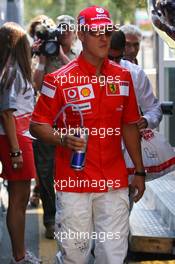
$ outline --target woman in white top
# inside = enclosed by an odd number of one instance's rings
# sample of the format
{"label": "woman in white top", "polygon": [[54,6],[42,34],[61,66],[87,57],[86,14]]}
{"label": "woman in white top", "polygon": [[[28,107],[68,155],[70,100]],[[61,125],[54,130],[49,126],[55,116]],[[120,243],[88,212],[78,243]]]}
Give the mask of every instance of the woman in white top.
{"label": "woman in white top", "polygon": [[28,130],[29,128],[29,123],[34,104],[34,94],[31,81],[30,48],[25,31],[17,24],[12,22],[7,22],[0,29],[0,112],[0,158],[3,168],[1,176],[8,181],[9,203],[7,213],[7,226],[12,244],[13,258],[11,263],[40,263],[40,261],[30,253],[25,251],[24,241],[25,219],[25,214],[30,192],[30,179],[35,177],[35,170],[32,146],[32,140]]}

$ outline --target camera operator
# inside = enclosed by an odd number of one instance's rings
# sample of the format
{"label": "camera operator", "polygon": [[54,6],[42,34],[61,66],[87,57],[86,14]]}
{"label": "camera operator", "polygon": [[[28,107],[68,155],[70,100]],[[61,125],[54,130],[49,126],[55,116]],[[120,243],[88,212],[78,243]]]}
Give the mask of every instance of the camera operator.
{"label": "camera operator", "polygon": [[[76,54],[73,49],[72,46],[75,36],[75,32],[70,27],[71,25],[75,25],[75,19],[67,15],[62,15],[57,18],[57,25],[49,18],[43,15],[34,18],[31,22],[29,32],[31,37],[33,37],[34,41],[32,48],[33,56],[32,62],[33,76],[33,84],[36,92],[40,91],[43,80],[44,75],[51,72],[55,71],[63,66],[76,57]],[[55,147],[51,145],[45,144],[39,140],[35,140],[33,145],[34,149],[35,160],[37,172],[39,180],[39,186],[40,194],[43,206],[44,214],[43,221],[46,228],[45,237],[50,239],[54,238],[55,210],[55,201],[54,182],[53,178],[54,158],[54,153]]]}
{"label": "camera operator", "polygon": [[[52,72],[58,69],[69,62],[71,60],[75,58],[76,54],[72,47],[73,42],[75,38],[75,31],[71,30],[71,25],[75,25],[75,20],[71,17],[67,15],[64,15],[57,17],[57,29],[55,24],[51,23],[51,19],[43,19],[40,23],[40,29],[37,23],[35,27],[34,38],[33,51],[35,59],[35,69],[33,73],[33,79],[35,90],[40,90],[42,83],[44,74]],[[52,47],[57,44],[57,47]],[[38,37],[39,35],[42,39]],[[49,37],[50,34],[51,40]]]}

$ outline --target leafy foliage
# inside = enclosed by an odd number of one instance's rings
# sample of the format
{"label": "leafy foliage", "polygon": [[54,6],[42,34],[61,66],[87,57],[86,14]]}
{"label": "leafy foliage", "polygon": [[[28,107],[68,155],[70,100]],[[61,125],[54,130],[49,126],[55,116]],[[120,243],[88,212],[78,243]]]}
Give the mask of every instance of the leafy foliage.
{"label": "leafy foliage", "polygon": [[121,24],[122,24],[127,20],[132,21],[130,22],[134,23],[134,15],[137,7],[138,8],[145,8],[146,6],[146,4],[144,0],[129,0],[131,1],[125,0],[121,0],[123,1],[117,0],[110,0],[114,3],[116,10],[118,19]]}
{"label": "leafy foliage", "polygon": [[146,5],[144,0],[104,0],[105,1],[97,0],[87,0],[86,2],[83,0],[42,0],[38,1],[34,0],[24,0],[24,5],[25,23],[27,23],[35,16],[41,14],[45,14],[49,16],[55,20],[58,15],[64,14],[68,14],[73,16],[76,17],[80,10],[86,7],[87,6],[94,5],[94,4],[103,6],[108,8],[110,11],[115,22],[122,23],[126,20],[133,22],[134,15],[136,8],[144,8]]}

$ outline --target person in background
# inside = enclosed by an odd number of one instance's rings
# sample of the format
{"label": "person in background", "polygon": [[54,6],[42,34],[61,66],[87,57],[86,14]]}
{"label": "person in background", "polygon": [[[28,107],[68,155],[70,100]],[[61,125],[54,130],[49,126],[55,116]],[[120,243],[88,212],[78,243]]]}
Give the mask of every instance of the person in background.
{"label": "person in background", "polygon": [[[36,36],[36,28],[38,24],[43,25],[51,29],[56,29],[56,24],[50,18],[46,19],[46,16],[42,15],[33,19],[30,25],[30,29],[29,30],[30,36],[34,38],[33,50],[35,50],[33,58],[35,66],[33,66],[33,79],[34,87],[36,91],[40,91],[42,85],[43,79],[45,74],[52,72],[67,64],[68,62],[76,57],[76,53],[74,49],[73,50],[73,45],[75,37],[75,31],[71,29],[71,25],[75,25],[75,21],[74,18],[68,15],[64,15],[57,17],[57,28],[61,31],[57,39],[58,45],[58,54],[48,55],[41,52],[38,53],[43,42],[43,41]],[[36,20],[39,21],[40,22],[36,22]]]}
{"label": "person in background", "polygon": [[[36,35],[36,31],[38,25],[46,26],[50,29],[56,29],[56,24],[49,18],[43,15],[39,16],[41,17],[37,17],[32,20],[29,31],[31,36],[35,39],[33,47],[34,51],[33,62],[33,84],[36,92],[40,93],[41,86],[43,81],[44,75],[53,71],[55,71],[66,64],[77,56],[72,47],[75,35],[74,29],[73,31],[70,25],[75,25],[75,21],[73,17],[66,15],[64,15],[57,17],[57,26],[60,30],[60,34],[57,40],[58,42],[58,54],[54,54],[52,55],[39,52],[43,41],[39,39]],[[55,202],[54,179],[54,156],[55,146],[46,144],[40,140],[35,140],[33,144],[34,150],[36,169],[37,167],[37,173],[39,180],[39,186],[41,198],[43,206],[44,213],[43,218],[44,225],[46,229],[45,233],[45,237],[49,239],[54,239],[55,223]]]}
{"label": "person in background", "polygon": [[[138,105],[140,109],[141,118],[137,123],[138,128],[141,132],[143,129],[148,128],[154,129],[158,127],[162,119],[163,114],[162,112],[160,103],[157,97],[153,94],[153,90],[150,81],[141,67],[127,60],[123,60],[125,49],[126,42],[125,35],[121,30],[113,32],[109,51],[108,58],[121,66],[126,69],[130,71],[137,100]],[[132,210],[133,204],[133,191],[131,185],[129,189],[130,201],[130,211]],[[132,180],[131,176],[129,178],[129,184]],[[125,150],[125,146],[122,144],[123,150]]]}
{"label": "person in background", "polygon": [[34,105],[34,91],[31,83],[30,48],[26,33],[18,24],[11,22],[6,22],[0,29],[0,37],[1,41],[0,46],[0,147],[0,159],[2,163],[2,173],[0,176],[8,181],[8,188],[9,200],[7,212],[7,226],[11,241],[13,254],[11,264],[23,264],[28,263],[38,264],[42,262],[33,255],[33,254],[25,249],[24,235],[25,231],[25,214],[30,192],[30,180],[36,176],[34,161],[31,136],[29,133],[29,123]]}
{"label": "person in background", "polygon": [[125,34],[120,30],[118,31],[114,31],[112,35],[110,48],[108,57],[112,60],[119,64],[123,67],[129,70],[131,74],[136,95],[138,104],[141,110],[142,116],[140,120],[139,120],[137,124],[139,129],[149,128],[153,129],[158,127],[162,119],[162,112],[160,103],[157,97],[153,94],[153,90],[150,81],[141,67],[127,60],[123,60],[124,55],[126,50],[126,45]]}
{"label": "person in background", "polygon": [[[135,176],[131,186],[139,191],[134,198],[136,203],[142,196],[145,188],[144,181],[145,174],[141,154],[139,131],[136,124],[140,117],[132,84],[130,73],[108,60],[108,54],[113,26],[109,12],[101,6],[91,6],[81,11],[78,17],[78,36],[82,43],[83,50],[79,57],[61,69],[45,76],[40,96],[34,111],[30,128],[33,135],[50,144],[57,146],[55,156],[56,160],[55,177],[57,196],[56,204],[57,210],[56,224],[57,228],[56,237],[59,244],[59,250],[57,254],[58,263],[76,263],[81,264],[88,263],[92,245],[92,233],[96,235],[95,244],[95,264],[123,264],[127,252],[129,223],[128,176],[121,148],[121,134],[125,141],[126,145],[135,165]],[[85,149],[85,140],[71,134],[69,130],[63,136],[59,131],[55,132],[53,125],[58,112],[69,103],[73,103],[81,107],[85,128],[89,129],[87,145],[86,162],[83,170],[77,171],[70,166],[72,151],[79,151]],[[80,117],[74,107],[67,109],[67,127],[76,128],[80,123]],[[64,128],[64,115],[57,120],[57,128]],[[98,133],[103,128],[106,132],[106,136],[102,139]],[[120,91],[115,81],[118,75],[121,86]],[[62,83],[60,77],[66,76],[66,82]],[[113,132],[117,127],[122,134]],[[93,128],[97,130],[97,134],[93,135]],[[108,127],[113,133],[107,134]],[[106,237],[101,241],[101,233]],[[104,181],[103,189],[99,186]],[[114,184],[119,180],[119,185]],[[72,77],[75,81],[71,82]],[[102,77],[105,82],[101,81]],[[64,182],[64,186],[60,185]]]}
{"label": "person in background", "polygon": [[[32,19],[29,26],[28,31],[29,34],[32,39],[32,44],[33,46],[33,42],[38,38],[35,35],[35,29],[39,26],[47,21],[47,25],[49,28],[54,27],[55,27],[55,24],[53,20],[47,16],[45,15],[38,15]],[[40,185],[38,175],[37,176],[35,180],[35,185],[32,191],[32,194],[30,198],[30,205],[33,207],[37,207],[39,206],[40,196]],[[34,53],[33,55],[33,48],[32,51],[32,78],[35,71],[36,66],[38,62],[38,55],[37,57]],[[35,87],[35,96],[37,96],[37,90]],[[35,84],[33,81],[33,86],[35,86]],[[32,144],[35,145],[35,143]],[[37,160],[36,163],[38,162]],[[37,163],[36,166],[37,168]],[[36,155],[35,156],[36,158]]]}
{"label": "person in background", "polygon": [[140,29],[138,27],[134,25],[128,24],[129,25],[124,25],[120,27],[120,30],[125,34],[126,42],[124,54],[124,59],[128,60],[133,63],[138,64],[137,56],[140,48],[140,44],[142,37],[142,33]]}

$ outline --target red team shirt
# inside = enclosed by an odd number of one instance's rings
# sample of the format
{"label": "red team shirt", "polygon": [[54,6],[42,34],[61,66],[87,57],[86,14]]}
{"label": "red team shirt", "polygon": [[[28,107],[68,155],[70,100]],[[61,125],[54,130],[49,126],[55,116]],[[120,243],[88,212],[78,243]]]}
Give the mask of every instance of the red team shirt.
{"label": "red team shirt", "polygon": [[[62,107],[69,103],[77,104],[83,113],[84,122],[84,126],[89,129],[89,133],[85,168],[81,171],[76,171],[70,167],[72,152],[70,149],[58,145],[56,150],[55,169],[55,186],[57,191],[81,192],[99,192],[128,186],[128,175],[121,149],[122,124],[136,123],[140,118],[130,73],[125,69],[106,59],[103,63],[100,80],[96,76],[96,68],[85,60],[82,54],[78,58],[72,61],[67,65],[55,72],[47,75],[45,77],[40,97],[34,111],[32,118],[32,122],[53,125],[55,117]],[[66,111],[66,122],[69,127],[76,127],[80,125],[80,116],[74,107],[69,107]],[[57,123],[58,128],[64,127],[63,119],[61,116]],[[61,184],[64,182],[64,189]]]}

